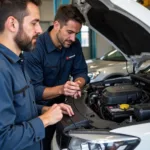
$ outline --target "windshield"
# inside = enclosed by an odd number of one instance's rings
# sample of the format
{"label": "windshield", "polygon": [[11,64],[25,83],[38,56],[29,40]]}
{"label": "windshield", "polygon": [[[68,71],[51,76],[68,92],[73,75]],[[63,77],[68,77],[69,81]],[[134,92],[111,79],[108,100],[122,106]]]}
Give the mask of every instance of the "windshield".
{"label": "windshield", "polygon": [[111,61],[126,61],[125,57],[123,55],[120,51],[116,50],[113,50],[107,53],[99,59],[102,59],[100,60]]}

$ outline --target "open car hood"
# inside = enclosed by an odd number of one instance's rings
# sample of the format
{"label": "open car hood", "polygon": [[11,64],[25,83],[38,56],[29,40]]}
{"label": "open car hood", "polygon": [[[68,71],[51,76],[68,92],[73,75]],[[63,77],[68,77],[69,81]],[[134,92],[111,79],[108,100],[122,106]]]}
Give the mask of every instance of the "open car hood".
{"label": "open car hood", "polygon": [[74,6],[76,6],[82,13],[85,16],[86,20],[86,24],[92,29],[103,36],[116,48],[124,53],[128,58],[130,60],[134,63],[136,67],[139,67],[145,61],[150,59],[150,11],[146,8],[134,0],[73,0],[72,2]]}

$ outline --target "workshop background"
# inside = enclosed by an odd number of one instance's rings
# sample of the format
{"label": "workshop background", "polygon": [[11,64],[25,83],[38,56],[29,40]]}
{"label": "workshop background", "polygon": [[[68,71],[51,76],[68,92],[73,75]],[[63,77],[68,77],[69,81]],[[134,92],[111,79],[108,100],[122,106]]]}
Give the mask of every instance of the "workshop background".
{"label": "workshop background", "polygon": [[[83,48],[83,52],[85,57],[85,59],[96,58],[98,58],[102,56],[109,51],[113,49],[113,48],[108,42],[105,38],[100,35],[95,33],[95,32],[90,30],[87,26],[83,26],[81,32],[81,34],[77,36],[80,40]],[[40,9],[41,15],[41,24],[43,31],[47,30],[48,26],[53,23],[52,22],[54,18],[55,12],[56,12],[58,7],[63,4],[70,4],[71,2],[71,0],[42,0],[42,5]]]}

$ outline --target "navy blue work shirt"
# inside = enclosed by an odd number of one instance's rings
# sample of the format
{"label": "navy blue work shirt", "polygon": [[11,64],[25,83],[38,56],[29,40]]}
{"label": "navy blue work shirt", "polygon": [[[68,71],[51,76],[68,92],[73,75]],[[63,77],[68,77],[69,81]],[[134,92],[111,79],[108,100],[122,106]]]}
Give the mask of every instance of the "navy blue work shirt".
{"label": "navy blue work shirt", "polygon": [[56,48],[51,39],[49,33],[52,30],[53,26],[50,26],[48,30],[41,35],[39,37],[36,43],[36,47],[34,51],[30,53],[26,52],[25,54],[24,52],[25,63],[28,69],[29,74],[32,80],[35,90],[36,101],[37,100],[42,100],[42,98],[43,92],[46,87],[51,87],[64,84],[68,81],[70,75],[72,76],[74,80],[79,77],[83,77],[87,83],[89,82],[89,78],[87,75],[88,71],[87,70],[87,65],[84,58],[80,42],[77,40],[68,48],[64,48],[64,46],[61,50],[57,48]]}
{"label": "navy blue work shirt", "polygon": [[[22,61],[19,56],[18,56],[10,50],[1,44],[0,45],[0,150],[42,150],[42,145],[41,141],[45,136],[45,131],[44,126],[41,120],[37,117],[38,115],[38,111],[37,106],[35,103],[35,98],[34,91],[33,87],[30,82],[30,79],[22,64]],[[40,105],[38,108],[41,109]]]}

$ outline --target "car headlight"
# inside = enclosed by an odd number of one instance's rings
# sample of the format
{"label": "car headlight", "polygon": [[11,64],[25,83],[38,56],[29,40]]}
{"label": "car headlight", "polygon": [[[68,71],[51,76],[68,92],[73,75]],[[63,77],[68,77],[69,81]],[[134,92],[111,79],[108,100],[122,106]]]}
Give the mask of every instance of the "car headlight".
{"label": "car headlight", "polygon": [[98,72],[94,72],[88,73],[88,75],[90,78],[91,79],[95,79],[100,73],[100,71],[96,71]]}
{"label": "car headlight", "polygon": [[69,150],[132,150],[139,144],[140,140],[138,137],[131,136],[119,134],[107,132],[103,132],[99,131],[98,132],[92,131],[84,131],[86,132],[78,131],[73,131],[69,133],[69,137],[70,135],[72,138],[69,145]]}

